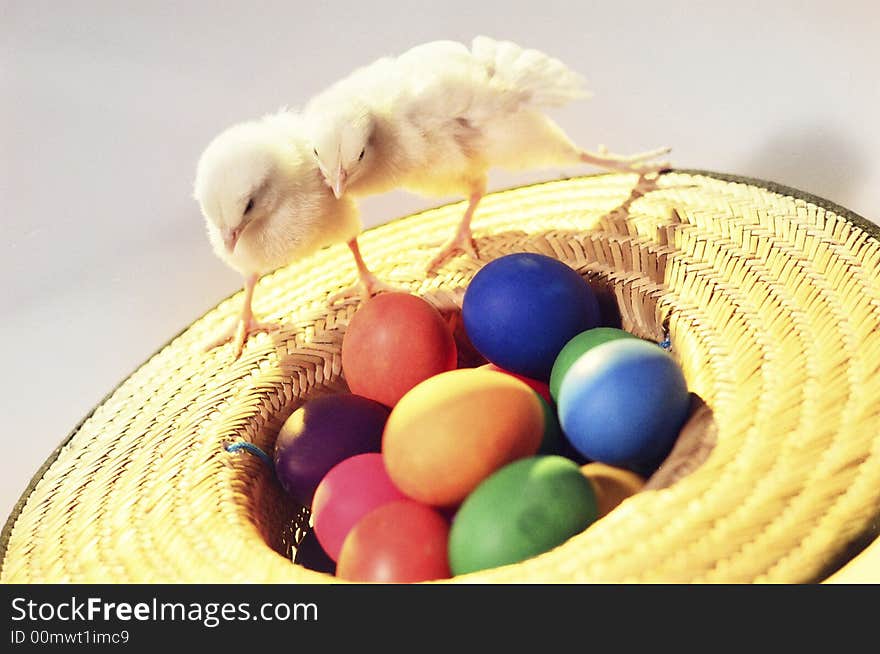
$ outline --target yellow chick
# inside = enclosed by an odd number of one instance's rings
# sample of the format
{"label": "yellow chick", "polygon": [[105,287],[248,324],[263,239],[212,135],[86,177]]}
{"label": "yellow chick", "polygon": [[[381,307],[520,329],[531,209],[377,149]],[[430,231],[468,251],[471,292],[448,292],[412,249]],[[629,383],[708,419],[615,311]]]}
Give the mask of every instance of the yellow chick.
{"label": "yellow chick", "polygon": [[434,196],[462,194],[470,200],[455,235],[428,265],[431,271],[458,250],[477,256],[470,223],[475,210],[486,189],[488,171],[494,166],[512,170],[585,163],[609,169],[646,174],[663,170],[669,163],[650,161],[671,151],[667,147],[627,156],[611,154],[600,145],[599,152],[588,152],[580,148],[541,110],[587,96],[583,79],[558,60],[536,50],[482,36],[475,38],[470,49],[458,42],[440,41],[420,45],[395,58],[386,57],[359,69],[311,100],[304,113],[316,160],[324,178],[336,197],[369,195],[399,188]]}
{"label": "yellow chick", "polygon": [[333,243],[347,242],[354,256],[360,280],[358,291],[367,296],[390,288],[376,278],[365,265],[359,251],[356,238],[361,226],[357,205],[349,198],[336,198],[324,182],[304,133],[301,116],[283,110],[260,120],[238,124],[219,134],[204,150],[197,165],[194,193],[206,222],[208,237],[216,255],[244,277],[245,296],[240,316],[208,348],[232,341],[235,357],[240,356],[245,342],[251,333],[277,329],[280,325],[260,322],[254,317],[251,306],[255,285],[260,276]]}

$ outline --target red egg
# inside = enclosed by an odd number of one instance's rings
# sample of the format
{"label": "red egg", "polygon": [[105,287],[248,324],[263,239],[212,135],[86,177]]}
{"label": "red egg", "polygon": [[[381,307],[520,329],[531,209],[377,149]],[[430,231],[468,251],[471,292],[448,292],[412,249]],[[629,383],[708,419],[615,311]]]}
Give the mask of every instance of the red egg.
{"label": "red egg", "polygon": [[494,364],[490,363],[478,367],[484,369],[491,370],[503,373],[511,376],[522,381],[528,385],[552,406],[553,402],[548,384],[542,381],[520,375],[501,368]]}
{"label": "red egg", "polygon": [[411,500],[405,500],[385,504],[366,515],[350,532],[343,545],[339,558],[336,576],[350,581],[388,583],[408,583],[447,578],[451,576],[448,560],[447,548],[449,529],[448,522],[435,510]]}
{"label": "red egg", "polygon": [[342,365],[345,378],[352,393],[372,399],[391,407],[408,391],[422,381],[439,373],[454,369],[457,363],[456,345],[450,329],[437,309],[421,298],[405,293],[384,293],[367,300],[353,316],[344,336],[342,347]]}
{"label": "red egg", "polygon": [[351,457],[334,466],[320,482],[315,492],[312,510],[315,534],[321,546],[330,558],[337,562],[342,544],[351,528],[366,514],[383,504],[406,498],[394,485],[386,471],[381,454],[369,453]]}

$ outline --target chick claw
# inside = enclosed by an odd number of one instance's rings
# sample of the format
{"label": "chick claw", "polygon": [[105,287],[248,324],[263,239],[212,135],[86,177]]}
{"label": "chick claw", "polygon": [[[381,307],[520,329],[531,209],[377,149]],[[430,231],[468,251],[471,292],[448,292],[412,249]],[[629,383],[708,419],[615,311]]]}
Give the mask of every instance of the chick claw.
{"label": "chick claw", "polygon": [[644,163],[640,163],[631,165],[628,170],[638,174],[641,176],[652,173],[662,173],[671,169],[671,163],[668,161],[656,161],[658,162]]}
{"label": "chick claw", "polygon": [[282,326],[275,323],[266,323],[260,322],[251,317],[247,321],[240,319],[231,324],[214,340],[204,346],[204,351],[208,351],[226,343],[232,341],[233,345],[234,358],[237,359],[241,356],[245,342],[250,335],[255,333],[276,331]]}
{"label": "chick claw", "polygon": [[346,288],[339,292],[332,295],[328,298],[328,302],[332,305],[347,299],[354,298],[359,298],[362,300],[366,300],[373,296],[382,292],[401,292],[401,289],[382,281],[371,273],[362,275],[358,283]]}
{"label": "chick claw", "polygon": [[650,162],[650,160],[671,152],[671,147],[663,147],[652,150],[631,155],[619,155],[610,153],[605,145],[599,145],[596,153],[584,151],[580,154],[581,161],[613,170],[624,172],[632,172],[644,175],[650,173],[659,173],[669,169],[671,165],[669,161]]}
{"label": "chick claw", "polygon": [[480,258],[471,231],[468,227],[467,229],[459,230],[454,237],[443,245],[437,254],[429,263],[427,267],[427,272],[433,272],[449,259],[459,252],[463,252],[476,260]]}

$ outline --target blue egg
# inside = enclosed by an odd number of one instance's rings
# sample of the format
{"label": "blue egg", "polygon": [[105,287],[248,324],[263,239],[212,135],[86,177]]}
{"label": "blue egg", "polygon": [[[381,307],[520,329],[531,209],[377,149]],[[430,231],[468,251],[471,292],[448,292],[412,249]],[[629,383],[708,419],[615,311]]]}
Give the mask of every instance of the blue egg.
{"label": "blue egg", "polygon": [[485,358],[505,370],[536,379],[547,381],[557,355],[569,340],[579,333],[598,325],[600,317],[598,301],[591,287],[578,273],[560,261],[544,255],[528,253],[518,253],[499,258],[485,265],[474,277],[467,288],[463,301],[462,313],[465,329],[472,344]]}
{"label": "blue egg", "polygon": [[560,386],[558,408],[561,426],[566,437],[583,456],[609,465],[628,468],[644,474],[653,471],[669,453],[689,413],[690,399],[684,374],[673,358],[656,344],[638,339],[621,339],[604,343],[584,353],[568,370]]}

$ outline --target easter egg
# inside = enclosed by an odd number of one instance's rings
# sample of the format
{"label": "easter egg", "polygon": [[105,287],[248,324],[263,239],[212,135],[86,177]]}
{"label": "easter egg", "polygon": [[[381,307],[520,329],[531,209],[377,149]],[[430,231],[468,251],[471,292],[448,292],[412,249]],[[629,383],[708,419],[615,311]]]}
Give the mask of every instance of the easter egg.
{"label": "easter egg", "polygon": [[538,396],[541,402],[544,420],[543,436],[537,454],[562,454],[565,442],[555,409],[541,396]]}
{"label": "easter egg", "polygon": [[303,539],[301,543],[297,546],[294,558],[294,563],[314,571],[334,575],[336,570],[336,564],[325,552],[318,541],[314,531],[310,531]]}
{"label": "easter egg", "polygon": [[566,343],[557,356],[551,371],[549,386],[550,393],[554,400],[558,401],[559,391],[564,375],[577,359],[587,351],[596,346],[609,341],[624,338],[637,338],[624,330],[608,327],[596,327],[579,334]]}
{"label": "easter egg", "polygon": [[390,478],[405,494],[418,501],[435,506],[452,506],[459,502],[490,473],[513,460],[533,455],[540,445],[544,430],[544,417],[539,396],[526,385],[508,375],[492,371],[476,369],[460,369],[439,374],[417,385],[400,400],[391,413],[383,435],[382,451]]}
{"label": "easter egg", "polygon": [[529,386],[545,400],[548,402],[553,402],[548,384],[542,381],[529,378],[503,369],[491,363],[482,365],[478,368],[491,370],[507,374],[523,382]]}
{"label": "easter egg", "polygon": [[559,456],[536,456],[514,462],[502,468],[486,479],[465,499],[454,518],[449,535],[449,556],[451,571],[456,575],[518,562],[548,551],[582,531],[597,518],[596,498],[591,484],[574,462]]}
{"label": "easter egg", "polygon": [[309,400],[292,414],[284,423],[277,437],[274,453],[276,475],[283,488],[297,501],[307,507],[311,505],[315,489],[321,480],[331,468],[343,460],[358,454],[380,451],[382,434],[390,410],[378,402],[352,394],[337,394]]}
{"label": "easter egg", "polygon": [[673,358],[657,345],[638,339],[619,339],[604,343],[587,351],[571,367],[563,379],[559,394],[558,415],[565,436],[580,453],[591,460],[634,470],[643,474],[653,470],[669,453],[687,417],[690,401],[686,381],[680,368]]}
{"label": "easter egg", "polygon": [[645,484],[645,479],[631,471],[606,465],[598,462],[591,462],[581,467],[581,472],[590,480],[596,496],[599,518],[604,517],[620,504],[626,498],[639,492]]}
{"label": "easter egg", "polygon": [[411,500],[404,500],[386,504],[372,511],[360,520],[349,533],[339,554],[338,576],[349,581],[383,583],[408,583],[448,578],[450,574],[447,552],[449,527],[447,521],[435,510]]}
{"label": "easter egg", "polygon": [[333,467],[316,488],[312,511],[315,534],[322,548],[332,560],[337,561],[344,540],[351,528],[364,516],[372,510],[386,503],[406,498],[388,477],[381,454],[369,453],[351,457]]}
{"label": "easter egg", "polygon": [[406,293],[395,292],[377,295],[364,302],[351,319],[343,339],[341,354],[343,373],[351,391],[391,407],[409,390],[420,382],[434,375],[455,368],[457,363],[456,345],[451,332],[439,311],[423,299]]}
{"label": "easter egg", "polygon": [[565,344],[578,333],[596,326],[600,318],[597,298],[588,283],[576,272],[559,260],[541,254],[517,253],[498,258],[485,265],[472,279],[464,295],[462,313],[465,328],[472,344],[487,360],[508,371],[547,382],[556,357]]}

